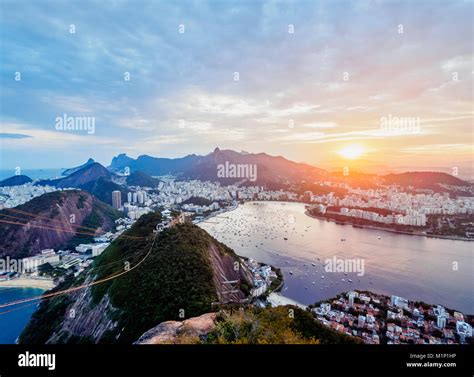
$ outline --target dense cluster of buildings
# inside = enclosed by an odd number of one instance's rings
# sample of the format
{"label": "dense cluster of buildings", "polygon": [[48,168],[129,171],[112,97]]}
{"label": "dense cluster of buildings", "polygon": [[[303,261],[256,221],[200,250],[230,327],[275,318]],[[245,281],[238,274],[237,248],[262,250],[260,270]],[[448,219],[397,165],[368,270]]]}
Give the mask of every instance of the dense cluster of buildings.
{"label": "dense cluster of buildings", "polygon": [[25,273],[28,277],[38,277],[40,274],[41,266],[48,264],[55,268],[66,270],[73,268],[73,273],[76,276],[91,264],[94,258],[100,255],[110,244],[114,240],[122,234],[126,230],[130,228],[134,221],[128,218],[121,218],[116,221],[115,232],[110,231],[94,238],[94,242],[88,243],[83,243],[78,245],[73,249],[66,249],[62,250],[46,249],[35,255],[23,259],[17,264],[18,268],[12,274],[8,273],[2,274],[5,279],[10,279],[18,277]]}
{"label": "dense cluster of buildings", "polygon": [[196,197],[204,198],[212,202],[232,202],[236,200],[298,200],[300,195],[287,191],[280,190],[276,191],[266,190],[261,186],[238,187],[236,185],[222,186],[218,183],[210,182],[204,182],[196,180],[188,181],[181,181],[165,180],[158,185],[158,193],[150,195],[156,205],[168,207],[174,205],[180,204],[191,198]]}
{"label": "dense cluster of buildings", "polygon": [[369,292],[351,291],[328,302],[324,302],[312,310],[316,320],[340,332],[361,338],[365,343],[374,344],[386,343],[391,344],[445,344],[466,343],[472,336],[472,326],[466,320],[464,314],[454,311],[450,311],[439,305],[430,305],[419,303],[414,303],[404,298],[396,296],[388,297]]}
{"label": "dense cluster of buildings", "polygon": [[[163,178],[156,189],[136,187],[130,188],[137,191],[127,193],[127,200],[124,204],[120,190],[112,192],[112,203],[114,208],[124,211],[130,219],[136,219],[145,213],[150,212],[152,207],[177,208],[200,217],[207,213],[219,211],[226,205],[234,205],[239,200],[298,200],[300,195],[287,191],[279,190],[275,191],[267,190],[260,186],[240,187],[234,185],[222,186],[218,183],[208,182],[204,182],[196,180],[188,181],[176,181],[175,180]],[[209,204],[198,204],[188,200],[193,198],[205,199]]]}
{"label": "dense cluster of buildings", "polygon": [[272,270],[271,266],[259,263],[252,259],[251,258],[247,259],[241,258],[241,263],[245,265],[252,274],[254,288],[251,289],[251,297],[258,297],[265,293],[270,287],[272,282],[277,278],[277,274]]}
{"label": "dense cluster of buildings", "polygon": [[377,223],[401,225],[418,226],[425,227],[427,222],[427,216],[424,214],[417,211],[410,211],[410,214],[405,215],[398,213],[383,215],[376,212],[357,208],[340,207],[338,211],[329,210],[324,204],[320,204],[313,207],[317,213],[326,214],[339,215],[348,217],[357,218]]}
{"label": "dense cluster of buildings", "polygon": [[416,193],[403,192],[397,187],[393,186],[389,186],[385,188],[363,190],[361,189],[353,189],[346,185],[348,193],[342,198],[336,196],[332,193],[324,195],[314,195],[309,191],[305,193],[305,197],[311,202],[318,203],[328,206],[332,206],[348,208],[378,208],[409,216],[434,215],[474,214],[474,197],[459,197],[455,199],[450,197],[449,193],[436,193],[432,192]]}
{"label": "dense cluster of buildings", "polygon": [[33,199],[34,198],[50,192],[56,191],[60,190],[52,186],[36,186],[32,183],[26,183],[26,184],[15,186],[0,187],[0,210],[4,208],[12,208],[25,203]]}

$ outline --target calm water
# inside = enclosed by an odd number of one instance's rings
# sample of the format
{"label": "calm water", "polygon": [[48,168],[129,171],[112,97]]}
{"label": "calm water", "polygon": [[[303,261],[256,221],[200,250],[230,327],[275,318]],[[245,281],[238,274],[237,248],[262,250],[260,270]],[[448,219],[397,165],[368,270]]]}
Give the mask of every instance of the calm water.
{"label": "calm water", "polygon": [[[35,304],[33,305],[26,306],[18,310],[7,313],[0,316],[0,344],[13,344],[29,320],[31,316],[38,306]],[[41,294],[44,290],[33,288],[6,288],[0,287],[0,303],[10,302],[24,298],[37,296]],[[1,311],[5,311],[17,308],[17,305],[10,308],[1,309]]]}
{"label": "calm water", "polygon": [[[21,174],[29,177],[32,179],[51,179],[56,178],[61,176],[62,169],[22,169]],[[0,180],[6,179],[15,175],[15,169],[0,169]]]}
{"label": "calm water", "polygon": [[[299,203],[261,202],[241,205],[236,210],[220,215],[200,224],[207,231],[217,239],[231,247],[239,254],[281,268],[286,282],[281,293],[305,305],[334,296],[338,293],[354,289],[370,290],[389,295],[393,294],[413,300],[420,300],[434,304],[439,304],[470,314],[474,313],[473,284],[473,243],[397,234],[388,232],[357,228],[347,225],[340,225],[308,217],[304,213],[304,205]],[[335,257],[343,259],[363,258],[366,273],[360,277],[355,273],[329,273],[324,270],[324,261]],[[458,270],[453,272],[453,262],[458,262]]]}

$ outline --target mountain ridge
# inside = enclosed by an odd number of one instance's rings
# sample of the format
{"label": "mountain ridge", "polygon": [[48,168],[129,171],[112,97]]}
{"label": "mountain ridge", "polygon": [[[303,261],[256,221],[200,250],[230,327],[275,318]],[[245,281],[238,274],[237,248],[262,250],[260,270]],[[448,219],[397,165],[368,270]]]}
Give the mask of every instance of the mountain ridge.
{"label": "mountain ridge", "polygon": [[[106,232],[114,227],[114,220],[120,216],[116,211],[88,193],[80,190],[68,190],[64,191],[56,191],[44,194],[16,207],[12,210],[6,209],[0,211],[0,219],[11,222],[20,223],[24,225],[0,223],[0,237],[2,241],[0,247],[0,256],[25,257],[37,253],[43,249],[64,247],[76,236],[75,231],[86,233]],[[96,229],[95,231],[78,227],[80,225]],[[70,223],[72,218],[74,222]]]}

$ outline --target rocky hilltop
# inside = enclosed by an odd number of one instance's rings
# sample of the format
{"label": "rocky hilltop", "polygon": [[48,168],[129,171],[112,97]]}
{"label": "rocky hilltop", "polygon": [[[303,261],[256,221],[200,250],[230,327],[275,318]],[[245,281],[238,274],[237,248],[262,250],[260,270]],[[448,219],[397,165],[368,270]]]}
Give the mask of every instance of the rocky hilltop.
{"label": "rocky hilltop", "polygon": [[182,321],[170,321],[164,322],[149,330],[139,338],[136,344],[342,344],[363,343],[358,339],[335,331],[316,321],[309,312],[295,306],[283,306],[262,308],[250,307],[240,310],[224,310],[217,313],[209,313],[193,318]]}
{"label": "rocky hilltop", "polygon": [[185,343],[191,340],[196,340],[207,335],[212,330],[216,327],[215,321],[216,319],[216,313],[207,313],[200,316],[181,321],[166,321],[151,329],[141,336],[135,344],[168,344]]}

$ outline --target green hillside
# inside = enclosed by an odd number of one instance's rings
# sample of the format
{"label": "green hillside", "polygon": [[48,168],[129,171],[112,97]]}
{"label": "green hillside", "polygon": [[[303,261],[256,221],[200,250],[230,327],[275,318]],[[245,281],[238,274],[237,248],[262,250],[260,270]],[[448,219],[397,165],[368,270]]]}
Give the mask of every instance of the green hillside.
{"label": "green hillside", "polygon": [[[187,318],[199,315],[213,310],[211,303],[217,300],[217,295],[213,280],[213,267],[209,254],[209,248],[211,244],[223,255],[235,255],[231,250],[216,241],[203,230],[192,224],[181,224],[164,231],[157,236],[152,248],[153,236],[152,230],[161,219],[160,213],[151,213],[140,218],[126,234],[135,237],[148,237],[142,240],[122,238],[117,239],[96,260],[90,270],[73,281],[64,283],[59,289],[82,284],[85,281],[101,279],[123,271],[127,261],[132,269],[139,262],[151,251],[147,258],[139,266],[123,276],[92,287],[86,298],[79,298],[79,293],[43,301],[20,337],[20,343],[45,343],[54,335],[55,342],[75,343],[80,342],[117,343],[132,343],[144,332],[158,323],[168,320],[180,320],[182,313]],[[62,318],[75,300],[85,300],[78,304],[84,312],[92,311],[106,298],[110,300],[109,307],[101,311],[101,317],[98,321],[108,322],[113,321],[117,323],[96,339],[89,338],[94,329],[81,329],[80,333],[70,333]]]}
{"label": "green hillside", "polygon": [[217,326],[207,336],[203,343],[218,344],[340,344],[363,343],[356,338],[342,334],[316,321],[310,313],[296,306],[289,305],[276,307],[248,309],[244,311],[235,311],[231,314],[221,314],[217,319]]}

